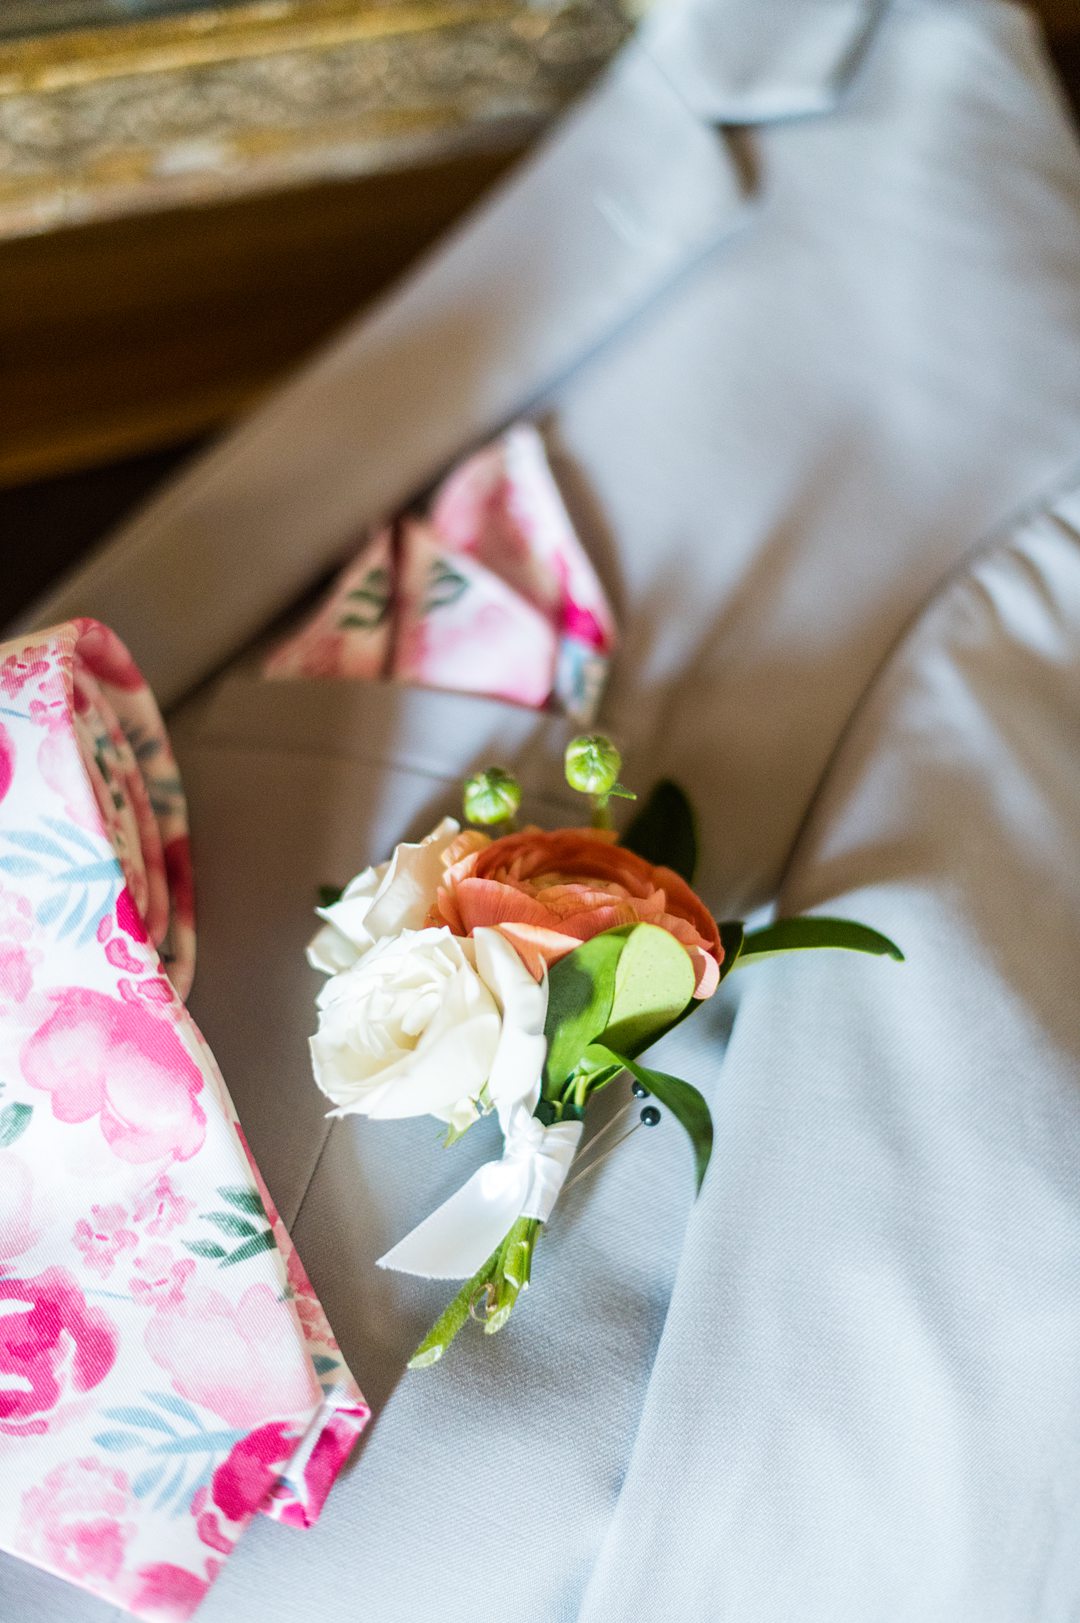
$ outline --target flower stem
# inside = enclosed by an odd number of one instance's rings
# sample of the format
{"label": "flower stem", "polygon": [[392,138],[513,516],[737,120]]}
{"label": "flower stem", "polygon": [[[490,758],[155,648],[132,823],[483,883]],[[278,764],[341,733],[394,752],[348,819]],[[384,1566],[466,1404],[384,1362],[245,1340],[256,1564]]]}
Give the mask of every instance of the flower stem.
{"label": "flower stem", "polygon": [[476,1315],[484,1318],[485,1334],[496,1334],[506,1323],[521,1292],[528,1287],[535,1242],[542,1226],[538,1219],[519,1218],[500,1245],[482,1267],[462,1288],[417,1348],[409,1362],[409,1369],[425,1368],[439,1360],[482,1299],[486,1297],[486,1306]]}
{"label": "flower stem", "polygon": [[409,1369],[425,1368],[439,1360],[467,1320],[474,1303],[490,1284],[501,1259],[503,1247],[501,1245],[471,1279],[467,1281],[416,1349],[408,1364]]}
{"label": "flower stem", "polygon": [[519,1218],[507,1236],[500,1253],[500,1260],[494,1298],[484,1329],[487,1335],[495,1334],[503,1328],[510,1316],[521,1292],[528,1288],[531,1272],[532,1257],[541,1225],[536,1218]]}

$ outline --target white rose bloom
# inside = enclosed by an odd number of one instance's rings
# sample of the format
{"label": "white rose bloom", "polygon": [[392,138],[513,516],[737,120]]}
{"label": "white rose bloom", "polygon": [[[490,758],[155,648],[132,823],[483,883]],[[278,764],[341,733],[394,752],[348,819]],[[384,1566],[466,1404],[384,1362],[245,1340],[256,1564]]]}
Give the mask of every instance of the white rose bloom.
{"label": "white rose bloom", "polygon": [[381,939],[399,935],[402,930],[421,930],[434,901],[443,872],[442,855],[461,831],[458,822],[446,817],[425,839],[417,844],[399,843],[390,860],[361,872],[346,888],[337,903],[315,910],[326,923],[306,948],[311,966],[331,976],[351,967]]}
{"label": "white rose bloom", "polygon": [[332,976],[319,995],[319,1030],[310,1042],[316,1083],[335,1105],[334,1115],[356,1114],[385,1119],[431,1114],[461,1130],[484,1109],[537,1097],[547,1045],[543,1034],[548,987],[535,981],[512,946],[494,929],[478,930],[474,938],[457,938],[447,928],[423,928],[378,942],[350,967]]}

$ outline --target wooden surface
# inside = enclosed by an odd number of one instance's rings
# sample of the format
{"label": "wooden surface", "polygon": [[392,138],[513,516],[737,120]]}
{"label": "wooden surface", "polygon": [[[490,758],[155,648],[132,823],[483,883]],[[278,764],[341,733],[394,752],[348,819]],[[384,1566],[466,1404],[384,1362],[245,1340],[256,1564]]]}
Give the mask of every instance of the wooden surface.
{"label": "wooden surface", "polygon": [[165,216],[149,215],[0,245],[0,484],[10,485],[120,458],[203,434],[251,403],[291,365],[374,295],[478,196],[515,155],[504,153]]}
{"label": "wooden surface", "polygon": [[626,0],[233,0],[151,16],[132,11],[126,21],[16,37],[5,31],[4,14],[12,0],[0,0],[0,238],[15,238],[136,213],[186,208],[336,179],[383,173],[469,151],[496,150],[525,140],[556,116],[614,54],[634,23]]}

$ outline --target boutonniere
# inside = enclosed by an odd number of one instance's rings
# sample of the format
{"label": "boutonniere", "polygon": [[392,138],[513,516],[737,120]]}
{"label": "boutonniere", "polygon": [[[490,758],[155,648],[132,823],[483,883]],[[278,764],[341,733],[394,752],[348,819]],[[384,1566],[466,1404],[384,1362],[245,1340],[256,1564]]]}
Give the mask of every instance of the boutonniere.
{"label": "boutonniere", "polygon": [[[811,948],[842,948],[903,959],[894,942],[862,924],[817,916],[787,918],[748,932],[739,921],[717,923],[692,888],[697,849],[692,807],[674,783],[661,782],[620,839],[612,828],[611,800],[635,797],[619,783],[621,759],[611,740],[595,734],[573,740],[566,752],[567,782],[591,801],[591,827],[517,830],[522,791],[511,774],[495,766],[467,781],[464,798],[467,829],[447,818],[423,842],[398,845],[390,860],[361,874],[317,909],[324,924],[308,948],[309,961],[328,976],[318,998],[318,1030],[310,1042],[315,1078],[338,1114],[386,1119],[430,1115],[442,1121],[449,1146],[484,1115],[495,1114],[503,1135],[502,1155],[482,1167],[450,1198],[380,1259],[380,1265],[429,1278],[466,1280],[410,1360],[418,1368],[437,1361],[471,1316],[490,1334],[502,1329],[530,1281],[534,1251],[578,1153],[591,1099],[628,1072],[641,1125],[655,1126],[666,1110],[689,1135],[699,1190],[709,1163],[714,1133],[706,1100],[690,1083],[643,1063],[653,1044],[708,1001],[728,974],[768,956]],[[578,1168],[599,1164],[596,1147],[611,1124],[590,1139]]]}

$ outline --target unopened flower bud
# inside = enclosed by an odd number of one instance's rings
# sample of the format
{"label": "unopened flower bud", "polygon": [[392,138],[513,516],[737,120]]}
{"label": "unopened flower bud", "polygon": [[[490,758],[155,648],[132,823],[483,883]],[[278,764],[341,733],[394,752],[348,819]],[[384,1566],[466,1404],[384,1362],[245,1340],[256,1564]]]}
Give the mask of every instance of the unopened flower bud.
{"label": "unopened flower bud", "polygon": [[622,764],[620,752],[607,736],[599,734],[578,736],[569,743],[565,755],[565,776],[571,788],[582,793],[604,798],[616,789]]}
{"label": "unopened flower bud", "polygon": [[492,766],[474,775],[465,782],[463,800],[465,818],[473,825],[488,827],[511,821],[520,807],[522,796],[521,786],[513,775],[504,768]]}

